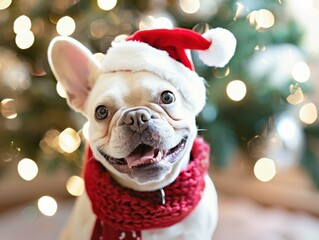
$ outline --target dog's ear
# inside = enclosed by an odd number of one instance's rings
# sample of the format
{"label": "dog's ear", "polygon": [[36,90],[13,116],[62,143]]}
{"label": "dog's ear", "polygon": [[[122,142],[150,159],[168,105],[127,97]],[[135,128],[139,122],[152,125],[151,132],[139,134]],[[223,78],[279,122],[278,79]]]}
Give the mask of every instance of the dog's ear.
{"label": "dog's ear", "polygon": [[68,37],[56,37],[51,42],[48,49],[48,60],[53,73],[56,78],[67,92],[67,99],[70,106],[76,110],[82,112],[84,111],[84,106],[88,95],[98,75],[100,67],[98,61],[94,58],[92,53],[83,45],[75,39]]}

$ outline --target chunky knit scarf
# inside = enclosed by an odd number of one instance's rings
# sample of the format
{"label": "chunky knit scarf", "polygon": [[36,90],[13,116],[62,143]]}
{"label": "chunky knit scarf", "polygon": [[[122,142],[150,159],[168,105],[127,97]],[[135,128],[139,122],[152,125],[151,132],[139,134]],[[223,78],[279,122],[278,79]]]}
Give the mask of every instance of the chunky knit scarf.
{"label": "chunky knit scarf", "polygon": [[[149,192],[139,192],[124,187],[118,184],[109,174],[102,164],[95,160],[90,149],[87,154],[86,165],[84,175],[85,184],[87,193],[91,201],[93,210],[97,218],[91,239],[94,240],[116,240],[120,239],[125,240],[141,239],[141,230],[167,227],[175,224],[181,221],[191,213],[197,205],[201,198],[205,185],[204,178],[209,165],[209,147],[202,138],[197,137],[194,142],[191,153],[191,160],[187,168],[183,170],[175,181],[161,190]],[[162,201],[163,193],[165,193],[165,202]]]}

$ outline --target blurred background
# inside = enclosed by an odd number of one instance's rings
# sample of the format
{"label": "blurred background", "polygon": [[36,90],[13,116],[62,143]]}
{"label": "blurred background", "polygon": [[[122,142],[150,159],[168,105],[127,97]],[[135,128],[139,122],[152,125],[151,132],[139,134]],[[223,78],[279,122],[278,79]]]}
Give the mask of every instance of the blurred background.
{"label": "blurred background", "polygon": [[236,54],[227,66],[221,69],[207,67],[198,60],[196,53],[192,53],[197,72],[208,81],[207,105],[198,118],[199,133],[211,144],[212,151],[210,172],[219,194],[219,210],[220,220],[213,240],[319,240],[319,122],[318,118],[319,90],[319,0],[275,0],[261,1],[239,0],[126,0],[54,0],[50,1],[32,0],[0,0],[0,239],[56,239],[70,213],[75,197],[81,195],[84,189],[81,174],[82,157],[87,131],[86,119],[68,108],[64,91],[56,82],[48,66],[47,57],[47,47],[52,38],[59,35],[73,37],[81,41],[99,58],[103,57],[113,40],[122,39],[140,29],[184,27],[202,33],[211,28],[222,27],[233,32],[238,42]]}

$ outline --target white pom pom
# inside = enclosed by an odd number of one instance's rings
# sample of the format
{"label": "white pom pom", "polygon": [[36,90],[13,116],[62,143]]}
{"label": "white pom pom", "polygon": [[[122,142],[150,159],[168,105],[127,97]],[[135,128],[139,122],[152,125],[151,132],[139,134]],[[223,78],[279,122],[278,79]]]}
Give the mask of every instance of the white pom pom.
{"label": "white pom pom", "polygon": [[236,43],[236,39],[233,34],[229,31],[225,29],[221,28],[216,28],[208,31],[202,35],[202,36],[213,43],[210,46],[207,50],[199,51],[199,57],[207,66],[223,67],[227,64],[235,53]]}

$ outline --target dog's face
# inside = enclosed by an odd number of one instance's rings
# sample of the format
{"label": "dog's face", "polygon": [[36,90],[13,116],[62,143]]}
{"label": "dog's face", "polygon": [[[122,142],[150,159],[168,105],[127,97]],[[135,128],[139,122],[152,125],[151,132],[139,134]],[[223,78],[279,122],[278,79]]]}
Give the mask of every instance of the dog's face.
{"label": "dog's face", "polygon": [[115,72],[101,75],[90,93],[85,111],[90,123],[90,144],[97,159],[123,184],[135,188],[139,185],[149,185],[166,184],[173,181],[181,169],[188,161],[192,144],[196,131],[194,115],[183,103],[182,97],[172,84],[150,72]]}
{"label": "dog's face", "polygon": [[141,71],[136,72],[124,71],[105,73],[100,69],[99,64],[88,51],[78,44],[71,41],[71,43],[63,40],[52,46],[49,50],[49,58],[52,69],[57,79],[66,89],[70,106],[84,114],[88,119],[90,124],[89,131],[89,142],[95,158],[103,164],[117,181],[123,185],[137,190],[148,191],[161,188],[173,182],[188,162],[193,141],[196,135],[195,113],[177,89],[168,81],[151,72]]}

